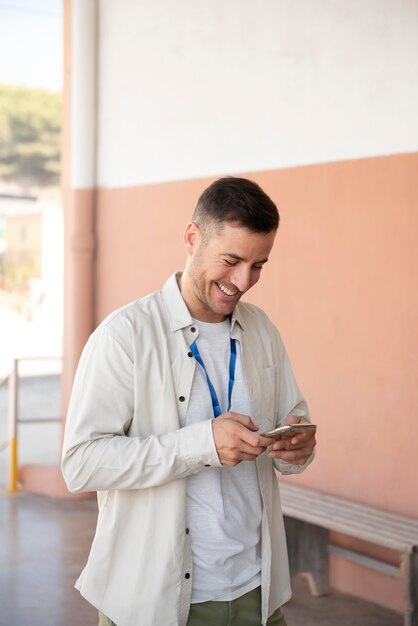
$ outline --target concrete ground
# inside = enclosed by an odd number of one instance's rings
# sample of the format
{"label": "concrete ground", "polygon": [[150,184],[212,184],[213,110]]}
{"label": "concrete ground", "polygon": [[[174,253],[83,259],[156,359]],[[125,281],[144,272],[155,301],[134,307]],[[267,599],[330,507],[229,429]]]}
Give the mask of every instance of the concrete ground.
{"label": "concrete ground", "polygon": [[[98,626],[97,612],[73,589],[73,584],[85,563],[93,536],[97,514],[95,499],[83,500],[59,500],[31,494],[18,494],[11,496],[0,494],[0,626]],[[322,598],[311,598],[303,580],[296,580],[294,584],[294,597],[284,608],[289,626],[401,626],[403,622],[401,615],[373,604],[336,592]],[[139,622],[137,626],[148,626]]]}

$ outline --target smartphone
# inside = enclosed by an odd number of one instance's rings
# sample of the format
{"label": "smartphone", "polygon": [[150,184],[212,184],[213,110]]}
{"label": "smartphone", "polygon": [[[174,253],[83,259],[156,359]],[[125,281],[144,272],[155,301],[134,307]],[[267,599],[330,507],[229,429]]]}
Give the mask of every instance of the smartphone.
{"label": "smartphone", "polygon": [[288,438],[292,437],[302,432],[311,431],[316,431],[316,424],[307,424],[305,423],[301,424],[297,424],[285,425],[281,426],[269,431],[260,434],[265,437],[270,437],[275,439]]}

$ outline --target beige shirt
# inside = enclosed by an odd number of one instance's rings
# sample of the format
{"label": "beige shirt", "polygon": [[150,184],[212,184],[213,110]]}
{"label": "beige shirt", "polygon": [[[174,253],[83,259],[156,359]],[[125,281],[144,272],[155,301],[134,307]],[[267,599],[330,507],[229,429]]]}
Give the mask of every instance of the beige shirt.
{"label": "beige shirt", "polygon": [[[114,312],[91,335],[80,359],[69,407],[63,449],[62,470],[69,489],[74,492],[98,491],[99,512],[96,533],[87,564],[75,586],[84,597],[119,626],[186,626],[189,611],[192,577],[190,535],[186,526],[186,477],[220,464],[214,444],[211,419],[185,426],[184,422],[196,364],[188,349],[198,333],[173,275],[161,290]],[[253,418],[262,431],[270,429],[289,414],[308,417],[308,410],[295,381],[285,349],[277,330],[262,311],[253,305],[239,302],[231,319],[231,336],[240,341]],[[271,459],[264,453],[255,460],[263,506],[262,529],[262,624],[266,623],[268,616],[291,597],[286,544],[279,492],[274,467],[284,474],[298,473],[308,465],[311,459],[302,467]]]}

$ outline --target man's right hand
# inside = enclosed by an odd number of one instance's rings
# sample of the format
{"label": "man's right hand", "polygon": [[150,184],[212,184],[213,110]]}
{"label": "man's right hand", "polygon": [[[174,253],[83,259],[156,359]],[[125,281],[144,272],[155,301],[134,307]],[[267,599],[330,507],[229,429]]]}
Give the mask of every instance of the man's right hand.
{"label": "man's right hand", "polygon": [[222,464],[231,467],[235,466],[244,460],[254,461],[258,455],[265,451],[268,446],[274,443],[274,439],[260,436],[257,432],[258,428],[249,416],[231,412],[227,412],[212,420],[212,424],[215,444],[219,458]]}

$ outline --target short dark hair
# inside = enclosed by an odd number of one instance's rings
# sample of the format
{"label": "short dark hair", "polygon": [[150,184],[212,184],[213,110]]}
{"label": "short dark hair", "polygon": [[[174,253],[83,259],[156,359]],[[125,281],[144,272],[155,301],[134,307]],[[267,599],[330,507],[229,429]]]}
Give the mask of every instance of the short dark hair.
{"label": "short dark hair", "polygon": [[230,176],[218,179],[202,192],[191,220],[203,229],[210,224],[234,223],[253,232],[267,233],[277,230],[279,223],[279,215],[277,207],[268,195],[263,191],[259,185],[248,179]]}

